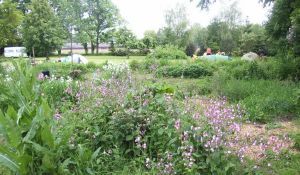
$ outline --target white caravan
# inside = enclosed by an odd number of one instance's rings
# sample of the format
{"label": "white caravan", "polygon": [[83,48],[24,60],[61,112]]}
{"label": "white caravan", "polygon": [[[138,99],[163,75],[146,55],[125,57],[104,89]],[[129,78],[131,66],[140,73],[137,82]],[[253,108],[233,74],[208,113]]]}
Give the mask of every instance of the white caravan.
{"label": "white caravan", "polygon": [[5,47],[4,50],[4,57],[16,57],[14,58],[21,57],[28,57],[26,52],[26,48],[24,47]]}

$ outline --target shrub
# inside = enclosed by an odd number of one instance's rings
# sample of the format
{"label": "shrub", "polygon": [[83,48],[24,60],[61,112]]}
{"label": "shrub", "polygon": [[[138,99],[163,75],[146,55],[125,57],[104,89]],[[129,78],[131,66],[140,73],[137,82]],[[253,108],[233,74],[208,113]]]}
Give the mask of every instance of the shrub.
{"label": "shrub", "polygon": [[136,60],[133,60],[129,62],[129,66],[131,70],[135,71],[140,69],[141,67],[140,63]]}
{"label": "shrub", "polygon": [[298,58],[285,59],[280,59],[280,63],[279,74],[281,80],[290,79],[288,80],[299,81],[300,79],[300,57],[296,57]]}
{"label": "shrub", "polygon": [[78,77],[75,77],[79,79],[84,77],[82,76],[90,71],[87,66],[88,65],[80,64],[62,63],[43,63],[45,64],[40,64],[35,67],[35,71],[38,72],[45,71],[43,70],[47,70],[51,73],[49,74],[52,75],[56,77],[67,77],[75,70],[80,70],[81,72]]}
{"label": "shrub", "polygon": [[167,46],[160,46],[156,47],[154,51],[147,56],[148,58],[157,59],[187,59],[187,55],[181,50],[175,46],[169,45],[165,45]]}
{"label": "shrub", "polygon": [[222,96],[226,96],[229,100],[243,104],[247,113],[247,117],[251,120],[264,122],[272,120],[280,117],[291,116],[296,116],[297,112],[297,106],[295,90],[297,87],[297,85],[291,82],[283,82],[271,80],[241,80],[231,79],[227,76],[220,76],[214,75],[212,82],[213,92],[218,95]]}
{"label": "shrub", "polygon": [[295,142],[294,147],[299,150],[300,150],[300,133],[298,133],[294,135],[293,138]]}
{"label": "shrub", "polygon": [[114,56],[127,56],[128,54],[128,52],[124,49],[117,49],[111,54]]}
{"label": "shrub", "polygon": [[212,70],[209,68],[201,66],[203,65],[197,64],[188,64],[186,65],[177,65],[161,67],[157,70],[156,75],[166,77],[178,77],[195,78],[199,78],[204,76],[208,76],[212,75]]}

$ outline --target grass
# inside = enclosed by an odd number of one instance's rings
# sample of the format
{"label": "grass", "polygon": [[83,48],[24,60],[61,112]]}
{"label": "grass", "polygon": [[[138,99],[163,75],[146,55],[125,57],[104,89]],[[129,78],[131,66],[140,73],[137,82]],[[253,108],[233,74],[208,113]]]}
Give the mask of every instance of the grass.
{"label": "grass", "polygon": [[[106,62],[107,60],[110,63],[120,64],[121,63],[129,63],[131,61],[135,60],[140,62],[141,61],[145,60],[146,56],[130,56],[128,60],[127,56],[105,56],[101,55],[99,56],[85,56],[88,60],[89,62],[93,62],[97,64],[101,64]],[[182,64],[188,62],[186,61],[191,61],[191,59],[187,60],[171,60],[172,63],[175,62],[179,64]],[[57,57],[51,57],[50,60],[56,60],[60,57],[55,56]],[[41,57],[43,58],[39,58],[36,60],[45,60],[45,57]]]}

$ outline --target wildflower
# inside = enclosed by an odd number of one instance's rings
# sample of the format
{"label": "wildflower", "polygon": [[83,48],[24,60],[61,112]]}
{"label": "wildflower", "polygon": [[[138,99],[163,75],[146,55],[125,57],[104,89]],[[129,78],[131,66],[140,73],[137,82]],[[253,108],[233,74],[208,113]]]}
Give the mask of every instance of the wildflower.
{"label": "wildflower", "polygon": [[175,121],[175,126],[174,126],[176,129],[177,130],[181,129],[180,128],[180,119],[179,119]]}
{"label": "wildflower", "polygon": [[61,114],[57,113],[54,115],[54,119],[59,120],[62,118]]}

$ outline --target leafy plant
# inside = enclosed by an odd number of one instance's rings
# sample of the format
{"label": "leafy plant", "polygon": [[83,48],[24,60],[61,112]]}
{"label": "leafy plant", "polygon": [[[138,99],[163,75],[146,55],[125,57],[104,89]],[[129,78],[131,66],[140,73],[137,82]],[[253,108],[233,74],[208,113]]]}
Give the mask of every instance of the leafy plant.
{"label": "leafy plant", "polygon": [[187,55],[181,50],[178,47],[170,45],[165,45],[167,46],[160,46],[156,47],[154,51],[147,56],[147,58],[158,59],[187,59]]}

